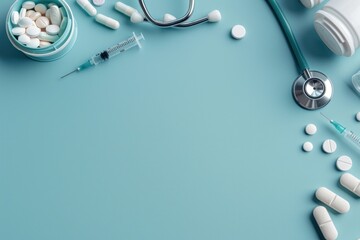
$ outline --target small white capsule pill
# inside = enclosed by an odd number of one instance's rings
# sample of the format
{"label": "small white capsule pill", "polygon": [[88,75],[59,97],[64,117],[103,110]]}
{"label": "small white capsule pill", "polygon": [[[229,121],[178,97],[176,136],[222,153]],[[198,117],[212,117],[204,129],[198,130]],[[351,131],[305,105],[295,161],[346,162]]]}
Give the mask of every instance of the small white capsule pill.
{"label": "small white capsule pill", "polygon": [[30,42],[30,37],[25,34],[23,34],[18,37],[18,41],[23,44],[26,44]]}
{"label": "small white capsule pill", "polygon": [[19,19],[21,19],[27,16],[27,9],[25,8],[21,8],[19,14]]}
{"label": "small white capsule pill", "polygon": [[318,188],[315,194],[316,198],[320,201],[322,202],[336,211],[340,213],[345,213],[349,211],[350,210],[350,206],[349,202],[344,199],[336,194],[330,190],[324,187],[319,187],[321,188]]}
{"label": "small white capsule pill", "polygon": [[305,142],[302,147],[303,149],[303,151],[308,152],[312,151],[313,149],[313,144],[310,142]]}
{"label": "small white capsule pill", "polygon": [[42,29],[47,27],[50,23],[49,19],[46,17],[43,16],[39,17],[36,21],[36,26]]}
{"label": "small white capsule pill", "polygon": [[17,25],[19,20],[20,16],[18,11],[13,11],[11,14],[11,20],[12,24]]}
{"label": "small white capsule pill", "polygon": [[81,8],[82,6],[83,10],[84,10],[91,16],[95,16],[97,13],[97,11],[93,5],[87,0],[76,0],[76,1]]}
{"label": "small white capsule pill", "polygon": [[27,47],[32,48],[38,48],[40,44],[40,40],[37,38],[31,38],[29,43],[26,44]]}
{"label": "small white capsule pill", "polygon": [[17,27],[13,28],[12,27],[12,31],[11,29],[13,35],[15,36],[19,36],[23,34],[25,34],[26,30],[25,28]]}
{"label": "small white capsule pill", "polygon": [[45,15],[47,8],[45,4],[39,3],[40,4],[36,4],[35,7],[35,11],[39,12],[40,14]]}
{"label": "small white capsule pill", "polygon": [[131,17],[132,14],[137,11],[136,9],[129,6],[121,2],[116,2],[115,5],[115,9],[120,12],[130,17]]}
{"label": "small white capsule pill", "polygon": [[52,5],[50,8],[50,20],[52,25],[56,25],[60,26],[62,17],[61,14],[59,7],[55,5]]}
{"label": "small white capsule pill", "polygon": [[176,20],[176,17],[170,14],[166,13],[165,15],[164,13],[163,21],[166,22],[170,22]]}
{"label": "small white capsule pill", "polygon": [[46,28],[46,33],[53,36],[58,34],[60,30],[60,27],[57,25],[48,25]]}
{"label": "small white capsule pill", "polygon": [[50,35],[45,32],[41,32],[38,37],[41,41],[45,41],[50,42],[52,43],[57,41],[59,38],[59,36],[55,35],[54,36]]}
{"label": "small white capsule pill", "polygon": [[35,6],[35,2],[31,1],[25,1],[22,5],[22,7],[29,10],[34,8]]}
{"label": "small white capsule pill", "polygon": [[317,132],[317,128],[315,124],[309,123],[311,124],[308,124],[305,128],[305,133],[308,135],[313,135]]}
{"label": "small white capsule pill", "polygon": [[347,189],[353,193],[360,197],[360,180],[351,174],[349,173],[344,173],[340,178],[340,184]]}
{"label": "small white capsule pill", "polygon": [[337,147],[337,145],[335,141],[331,139],[328,139],[324,141],[322,145],[322,148],[325,153],[334,153],[336,151]]}
{"label": "small white capsule pill", "polygon": [[336,164],[337,168],[341,171],[347,171],[351,169],[352,167],[352,159],[350,157],[343,155],[345,156],[341,156],[337,159]]}
{"label": "small white capsule pill", "polygon": [[26,13],[26,15],[24,16],[28,17],[36,11],[33,10],[27,10]]}
{"label": "small white capsule pill", "polygon": [[117,30],[120,26],[120,23],[116,20],[107,16],[106,16],[102,14],[97,14],[95,18],[95,20],[99,23],[103,24],[103,25],[115,30],[116,28]]}
{"label": "small white capsule pill", "polygon": [[50,42],[44,41],[40,41],[39,47],[43,48],[46,47],[50,46],[52,44]]}
{"label": "small white capsule pill", "polygon": [[34,21],[38,19],[40,16],[41,18],[41,13],[37,12],[33,12],[33,13],[29,15],[29,18],[33,20]]}
{"label": "small white capsule pill", "polygon": [[240,25],[235,25],[231,30],[231,35],[234,39],[238,39],[239,40],[245,37],[246,33],[246,30],[244,26]]}
{"label": "small white capsule pill", "polygon": [[20,19],[18,23],[19,26],[22,27],[26,28],[32,25],[33,24],[33,20],[27,17],[24,17]]}
{"label": "small white capsule pill", "polygon": [[321,206],[317,206],[313,211],[313,215],[323,235],[326,240],[333,240],[337,239],[338,233],[336,228],[328,212],[325,207]]}
{"label": "small white capsule pill", "polygon": [[360,112],[358,112],[355,117],[355,118],[359,123],[360,121]]}
{"label": "small white capsule pill", "polygon": [[26,29],[26,33],[29,37],[34,38],[38,36],[39,36],[39,35],[41,31],[41,29],[36,26],[31,26]]}
{"label": "small white capsule pill", "polygon": [[93,4],[97,6],[100,6],[104,4],[105,2],[105,0],[92,0]]}

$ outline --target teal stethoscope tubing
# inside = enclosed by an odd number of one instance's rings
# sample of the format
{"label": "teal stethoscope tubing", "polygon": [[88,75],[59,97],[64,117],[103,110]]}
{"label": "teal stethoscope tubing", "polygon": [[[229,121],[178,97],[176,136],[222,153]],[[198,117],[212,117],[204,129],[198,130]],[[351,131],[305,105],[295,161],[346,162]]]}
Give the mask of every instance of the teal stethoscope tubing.
{"label": "teal stethoscope tubing", "polygon": [[301,73],[306,72],[309,68],[309,66],[306,60],[303,55],[295,37],[289,24],[284,14],[276,0],[266,0],[271,7],[277,18],[279,22],[289,44],[296,59],[298,65],[300,69]]}

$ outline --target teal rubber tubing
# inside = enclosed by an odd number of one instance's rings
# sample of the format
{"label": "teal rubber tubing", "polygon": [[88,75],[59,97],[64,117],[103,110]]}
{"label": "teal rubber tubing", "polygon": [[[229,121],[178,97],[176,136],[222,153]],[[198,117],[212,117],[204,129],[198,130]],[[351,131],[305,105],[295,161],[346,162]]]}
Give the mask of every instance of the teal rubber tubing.
{"label": "teal rubber tubing", "polygon": [[276,16],[280,24],[285,35],[294,55],[295,55],[296,60],[300,68],[301,72],[303,72],[309,68],[308,64],[306,60],[303,55],[301,50],[294,35],[290,25],[287,20],[284,14],[276,0],[265,0],[268,2]]}

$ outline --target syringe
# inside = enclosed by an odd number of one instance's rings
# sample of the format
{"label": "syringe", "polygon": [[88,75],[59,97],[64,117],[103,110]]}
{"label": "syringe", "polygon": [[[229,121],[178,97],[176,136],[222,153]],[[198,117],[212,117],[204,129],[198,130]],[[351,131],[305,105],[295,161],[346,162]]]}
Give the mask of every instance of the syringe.
{"label": "syringe", "polygon": [[351,131],[347,129],[339,123],[327,117],[322,113],[319,113],[323,116],[328,120],[329,120],[331,125],[333,125],[338,132],[346,139],[351,142],[355,145],[360,149],[360,136],[359,136],[352,131]]}
{"label": "syringe", "polygon": [[106,61],[115,56],[132,48],[133,47],[137,46],[141,48],[140,40],[145,40],[145,39],[142,33],[141,34],[137,36],[134,32],[133,35],[128,38],[128,39],[117,44],[95,55],[89,59],[89,60],[82,64],[73,71],[61,77],[61,79],[66,77],[75,72],[78,72],[86,69],[90,67],[95,66]]}

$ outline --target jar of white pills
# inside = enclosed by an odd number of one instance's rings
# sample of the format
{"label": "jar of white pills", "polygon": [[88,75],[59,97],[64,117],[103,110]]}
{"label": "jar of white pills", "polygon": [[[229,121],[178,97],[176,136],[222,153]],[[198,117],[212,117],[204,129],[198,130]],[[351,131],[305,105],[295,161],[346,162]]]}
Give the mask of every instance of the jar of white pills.
{"label": "jar of white pills", "polygon": [[356,50],[360,45],[360,0],[330,0],[323,8],[323,9],[316,12],[314,24],[316,31],[322,40],[335,54],[345,56],[350,56],[354,54]]}
{"label": "jar of white pills", "polygon": [[75,19],[69,6],[65,0],[35,0],[31,1],[23,0],[17,0],[11,6],[7,15],[6,22],[6,32],[9,39],[14,47],[32,59],[39,61],[52,61],[61,58],[69,51],[70,51],[76,41],[77,35],[77,27]]}

